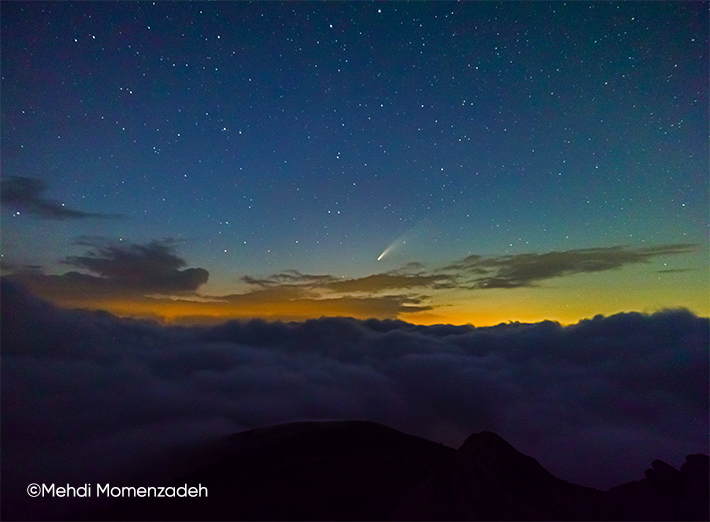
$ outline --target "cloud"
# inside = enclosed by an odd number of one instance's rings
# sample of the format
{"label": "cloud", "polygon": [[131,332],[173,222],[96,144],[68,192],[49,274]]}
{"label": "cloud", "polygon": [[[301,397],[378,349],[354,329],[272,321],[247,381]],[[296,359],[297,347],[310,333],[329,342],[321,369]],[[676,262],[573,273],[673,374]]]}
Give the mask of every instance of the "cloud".
{"label": "cloud", "polygon": [[313,290],[318,289],[339,293],[379,293],[391,290],[408,290],[420,288],[440,289],[463,288],[471,290],[529,287],[537,286],[540,281],[583,273],[603,272],[634,264],[647,263],[654,257],[684,254],[697,251],[697,244],[674,244],[651,247],[635,247],[619,246],[551,252],[541,254],[530,253],[492,257],[471,255],[462,260],[444,267],[427,271],[421,263],[410,263],[397,270],[353,279],[343,279],[328,275],[306,275],[294,270],[272,275],[264,280],[246,276],[241,280],[253,285],[272,288],[284,285],[299,285]]}
{"label": "cloud", "polygon": [[452,275],[438,274],[433,274],[429,275],[421,274],[402,274],[382,273],[355,279],[335,281],[324,286],[328,289],[335,292],[369,292],[373,293],[397,289],[409,289],[423,287],[438,289],[452,288],[456,287],[455,279]]}
{"label": "cloud", "polygon": [[[101,284],[144,292],[177,292],[194,291],[208,280],[209,274],[206,269],[198,268],[180,269],[188,264],[174,253],[175,246],[173,242],[169,241],[152,241],[144,245],[138,244],[105,244],[95,243],[92,250],[83,256],[70,256],[64,259],[64,263],[91,271],[99,276]],[[90,281],[96,277],[73,273],[72,276],[76,282],[80,280]]]}
{"label": "cloud", "polygon": [[19,265],[8,262],[4,258],[0,258],[0,271],[10,273],[19,273],[42,274],[43,272],[43,267],[40,265]]}
{"label": "cloud", "polygon": [[[245,276],[241,279],[247,283],[253,285],[272,288],[282,286],[299,286],[304,288],[325,290],[337,293],[377,293],[392,290],[410,289],[420,287],[427,287],[439,289],[454,287],[454,277],[446,274],[435,274],[427,275],[422,273],[414,274],[399,271],[387,273],[375,274],[361,278],[347,279],[340,278],[330,275],[312,275],[302,274],[295,270],[288,270],[281,273],[272,275],[265,279],[261,279]],[[420,265],[412,263],[407,267]]]}
{"label": "cloud", "polygon": [[404,313],[424,312],[431,310],[432,306],[425,303],[426,297],[410,293],[378,296],[339,296],[323,297],[319,294],[298,286],[278,286],[271,288],[260,288],[243,293],[209,297],[191,293],[179,294],[173,289],[170,296],[154,294],[148,295],[134,288],[124,287],[113,281],[72,271],[62,275],[50,275],[34,272],[23,271],[13,273],[9,278],[24,284],[42,296],[67,308],[102,309],[124,316],[176,321],[185,324],[211,324],[234,318],[248,318],[259,317],[284,320],[303,320],[324,315],[354,317],[364,319],[374,317],[395,319]]}
{"label": "cloud", "polygon": [[582,273],[602,272],[617,269],[630,264],[648,263],[653,257],[683,254],[697,251],[697,244],[674,244],[651,247],[633,247],[619,246],[600,248],[580,249],[540,254],[534,253],[484,258],[478,255],[472,255],[457,263],[444,267],[442,271],[457,273],[462,277],[468,276],[467,288],[474,289],[513,288],[537,286],[538,282],[554,278]]}
{"label": "cloud", "polygon": [[[120,485],[143,464],[180,447],[258,426],[299,420],[367,419],[456,447],[471,433],[490,429],[564,479],[603,488],[639,478],[656,457],[678,467],[688,453],[708,452],[709,320],[679,309],[650,314],[628,313],[590,319],[565,327],[550,321],[533,324],[514,323],[482,328],[467,326],[417,326],[396,320],[315,319],[301,322],[232,321],[209,327],[168,327],[145,321],[121,319],[103,312],[64,311],[36,298],[18,284],[1,279],[0,334],[2,338],[2,499],[19,499],[12,504],[31,511],[41,504],[27,503],[23,491],[28,482],[82,483],[100,481]],[[33,511],[29,516],[46,519],[48,514]],[[57,510],[71,505],[57,502]]]}
{"label": "cloud", "polygon": [[492,257],[473,255],[453,264],[429,270],[419,263],[411,263],[392,271],[353,278],[344,278],[329,274],[306,274],[291,269],[266,277],[242,276],[241,281],[250,285],[244,292],[218,295],[201,295],[196,292],[208,279],[209,273],[201,268],[186,268],[187,262],[175,254],[177,242],[169,239],[142,244],[112,243],[103,238],[82,236],[74,243],[90,248],[84,255],[67,257],[62,261],[76,269],[62,275],[45,275],[39,269],[5,266],[12,278],[22,282],[39,295],[63,306],[107,310],[124,316],[159,318],[187,323],[212,323],[231,318],[265,317],[270,319],[299,320],[324,316],[391,319],[414,316],[429,321],[445,321],[446,291],[467,292],[538,286],[545,280],[582,273],[609,271],[633,264],[648,263],[653,257],[685,254],[697,250],[695,245],[682,244],[632,248],[624,246]]}
{"label": "cloud", "polygon": [[295,285],[300,285],[310,287],[320,286],[337,281],[336,277],[328,275],[313,275],[303,274],[296,270],[287,270],[278,274],[274,274],[262,279],[252,277],[247,275],[240,278],[245,282],[249,284],[264,287],[269,287]]}
{"label": "cloud", "polygon": [[12,176],[0,183],[0,202],[5,205],[18,208],[25,212],[42,218],[62,220],[69,219],[100,218],[115,218],[123,216],[116,214],[90,213],[69,208],[58,202],[42,196],[47,188],[47,182],[35,178]]}
{"label": "cloud", "polygon": [[208,280],[209,272],[201,268],[180,269],[186,265],[186,261],[175,254],[176,242],[170,239],[142,244],[119,243],[113,244],[102,238],[91,238],[83,237],[76,243],[90,248],[83,256],[67,256],[62,263],[93,273],[80,272],[73,270],[60,275],[47,275],[40,266],[14,266],[10,264],[2,267],[9,273],[6,277],[20,282],[44,298],[66,307],[111,310],[124,315],[161,318],[156,309],[161,302],[170,303],[175,296],[181,296],[200,299],[193,292]]}
{"label": "cloud", "polygon": [[395,294],[372,296],[359,296],[345,295],[324,297],[307,289],[294,287],[276,287],[220,297],[225,303],[215,303],[212,312],[202,309],[203,315],[213,315],[222,319],[232,317],[262,317],[286,320],[303,320],[315,317],[328,316],[354,317],[364,319],[373,317],[394,319],[403,313],[421,312],[431,310],[431,306],[425,303],[427,297],[414,294]]}

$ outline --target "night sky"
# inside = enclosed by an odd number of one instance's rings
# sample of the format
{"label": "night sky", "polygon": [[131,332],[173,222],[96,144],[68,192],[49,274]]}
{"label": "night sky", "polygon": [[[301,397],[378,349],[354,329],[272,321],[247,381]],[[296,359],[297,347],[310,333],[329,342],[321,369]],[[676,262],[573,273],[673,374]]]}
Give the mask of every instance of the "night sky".
{"label": "night sky", "polygon": [[2,2],[2,269],[38,294],[63,306],[108,310],[119,315],[211,323],[233,317],[297,320],[323,316],[397,318],[414,323],[490,324],[548,319],[569,323],[600,314],[682,307],[708,316],[708,4],[687,2],[460,3]]}
{"label": "night sky", "polygon": [[708,3],[678,2],[325,2],[1,2],[1,274],[2,519],[60,519],[90,506],[81,499],[28,499],[28,483],[131,485],[180,462],[180,452],[240,431],[291,421],[369,419],[456,448],[473,432],[492,431],[563,479],[604,489],[642,477],[655,458],[679,468],[687,454],[708,453],[710,308],[708,98]]}

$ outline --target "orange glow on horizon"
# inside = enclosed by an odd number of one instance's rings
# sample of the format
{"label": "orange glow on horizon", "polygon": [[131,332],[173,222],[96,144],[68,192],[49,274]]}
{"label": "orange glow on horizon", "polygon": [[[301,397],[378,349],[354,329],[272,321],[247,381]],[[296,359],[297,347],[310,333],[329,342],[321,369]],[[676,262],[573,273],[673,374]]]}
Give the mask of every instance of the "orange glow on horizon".
{"label": "orange glow on horizon", "polygon": [[[350,317],[361,320],[372,319],[398,319],[413,324],[424,325],[443,324],[462,325],[469,324],[480,327],[512,322],[531,323],[550,320],[566,324],[573,324],[599,314],[606,315],[631,311],[654,312],[658,309],[639,310],[634,308],[598,309],[594,310],[587,305],[588,310],[571,310],[566,314],[558,307],[547,305],[521,309],[515,306],[515,300],[511,300],[504,306],[496,302],[486,311],[478,307],[444,306],[436,307],[432,310],[392,315],[375,315],[367,304],[358,307],[348,302],[340,303],[336,300],[301,300],[277,302],[270,301],[246,303],[213,302],[144,298],[115,298],[111,299],[73,298],[60,298],[45,295],[44,297],[62,308],[69,309],[102,310],[120,317],[153,320],[163,323],[189,325],[216,324],[232,320],[262,319],[268,321],[302,321],[323,317]],[[702,315],[702,310],[691,309],[695,314]]]}
{"label": "orange glow on horizon", "polygon": [[[212,324],[233,320],[263,319],[269,321],[301,321],[323,317],[352,317],[356,319],[399,319],[408,323],[424,325],[441,324],[488,326],[511,322],[533,323],[549,319],[567,325],[601,314],[607,316],[622,312],[652,313],[666,308],[685,308],[699,316],[710,317],[710,305],[707,296],[710,289],[707,282],[699,283],[695,273],[687,271],[667,276],[629,269],[596,274],[580,274],[564,279],[557,279],[541,285],[507,289],[468,290],[463,288],[451,288],[429,291],[430,296],[420,296],[411,289],[403,288],[407,281],[373,276],[361,278],[356,286],[352,281],[339,282],[335,290],[315,291],[288,284],[257,288],[240,293],[217,295],[194,295],[184,298],[164,296],[146,296],[137,291],[114,286],[101,287],[91,280],[92,284],[82,284],[63,277],[17,277],[18,281],[39,297],[66,309],[103,310],[118,316],[178,324]],[[396,288],[391,294],[385,287],[394,283]]]}

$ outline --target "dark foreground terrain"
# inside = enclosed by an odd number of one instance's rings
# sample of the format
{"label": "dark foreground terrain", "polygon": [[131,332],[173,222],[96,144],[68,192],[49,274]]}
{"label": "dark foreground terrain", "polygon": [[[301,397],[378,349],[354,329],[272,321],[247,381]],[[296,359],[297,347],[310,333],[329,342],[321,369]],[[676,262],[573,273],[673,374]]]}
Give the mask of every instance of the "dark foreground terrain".
{"label": "dark foreground terrain", "polygon": [[554,477],[533,458],[522,454],[495,433],[485,432],[471,435],[457,450],[374,423],[362,421],[342,421],[289,424],[252,430],[232,436],[222,458],[170,482],[174,486],[203,484],[208,490],[209,498],[139,498],[119,501],[106,510],[92,513],[90,519],[131,520],[709,520],[708,455],[689,455],[679,471],[657,459],[645,473],[645,478],[604,491],[576,485]]}

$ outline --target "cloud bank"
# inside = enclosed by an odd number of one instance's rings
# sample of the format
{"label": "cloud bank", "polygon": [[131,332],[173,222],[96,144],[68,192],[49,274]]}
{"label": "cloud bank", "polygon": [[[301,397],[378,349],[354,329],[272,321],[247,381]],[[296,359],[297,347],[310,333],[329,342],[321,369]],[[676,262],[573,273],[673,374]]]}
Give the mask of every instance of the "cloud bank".
{"label": "cloud bank", "polygon": [[[151,322],[121,319],[104,312],[64,311],[38,299],[16,283],[2,279],[1,335],[2,339],[2,497],[22,499],[28,482],[119,481],[134,467],[173,447],[259,426],[299,420],[367,419],[456,447],[472,432],[493,430],[561,478],[604,489],[637,478],[657,457],[677,467],[688,453],[708,452],[709,320],[679,309],[648,315],[632,313],[589,319],[567,327],[549,321],[535,324],[506,324],[483,328],[468,326],[417,326],[400,321],[327,318],[297,323],[234,321],[211,327],[165,327]],[[33,511],[28,516],[44,518],[48,510],[66,507],[24,503],[13,508]]]}
{"label": "cloud bank", "polygon": [[0,202],[4,204],[41,218],[61,220],[72,219],[97,218],[116,218],[122,216],[115,214],[91,213],[69,208],[56,201],[42,197],[47,188],[47,183],[40,179],[18,176],[10,176],[0,184]]}
{"label": "cloud bank", "polygon": [[257,317],[286,320],[301,320],[323,316],[349,316],[361,319],[376,317],[382,319],[417,318],[416,314],[445,312],[446,303],[435,305],[432,297],[447,291],[464,292],[542,287],[547,280],[585,273],[598,273],[651,262],[654,258],[687,254],[697,251],[697,244],[677,244],[643,247],[622,246],[488,257],[473,255],[450,265],[429,269],[418,263],[410,263],[392,271],[353,278],[338,277],[332,274],[305,274],[295,270],[288,270],[265,277],[246,275],[239,279],[249,287],[240,293],[207,296],[197,291],[209,279],[209,272],[202,268],[186,268],[187,262],[175,253],[177,243],[171,240],[153,241],[145,244],[129,243],[110,243],[103,239],[88,237],[76,243],[90,248],[84,255],[65,257],[62,262],[84,272],[71,271],[62,275],[45,275],[39,267],[15,269],[11,277],[25,284],[36,293],[63,306],[108,310],[123,316],[160,318],[193,323],[213,323],[228,319]]}

